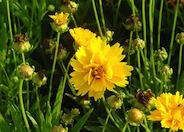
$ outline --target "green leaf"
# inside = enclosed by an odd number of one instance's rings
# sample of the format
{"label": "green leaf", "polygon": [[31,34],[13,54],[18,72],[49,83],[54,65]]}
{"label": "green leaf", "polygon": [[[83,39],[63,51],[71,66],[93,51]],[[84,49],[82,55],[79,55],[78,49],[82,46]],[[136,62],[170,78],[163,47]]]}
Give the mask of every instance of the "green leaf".
{"label": "green leaf", "polygon": [[4,119],[2,115],[0,113],[0,132],[6,132],[4,131],[9,132],[11,132],[10,128],[7,123]]}
{"label": "green leaf", "polygon": [[114,111],[112,111],[112,116],[113,114],[114,119],[116,122],[120,127],[121,128],[123,128],[125,124],[122,119],[122,117],[118,117],[120,116]]}
{"label": "green leaf", "polygon": [[47,101],[47,108],[46,117],[46,121],[47,129],[49,130],[50,129],[51,131],[52,127],[52,122],[51,124],[52,118],[51,107],[49,101]]}
{"label": "green leaf", "polygon": [[91,109],[82,117],[80,119],[74,126],[73,128],[72,126],[71,132],[80,132],[80,131],[82,127],[85,123],[93,111],[93,108]]}
{"label": "green leaf", "polygon": [[38,125],[36,121],[28,111],[26,111],[26,113],[28,117],[31,121],[33,125],[35,128],[36,132],[40,132],[39,126]]}
{"label": "green leaf", "polygon": [[14,126],[18,132],[25,132],[26,130],[24,126],[24,123],[21,117],[22,117],[22,115],[19,110],[17,106],[13,103],[9,101],[8,104],[8,108],[10,111],[13,121]]}
{"label": "green leaf", "polygon": [[52,123],[54,125],[52,126],[57,125],[59,124],[59,122],[61,114],[61,108],[63,97],[64,92],[63,83],[63,77],[60,82],[60,83],[56,96],[53,109],[52,114],[52,118],[54,119]]}

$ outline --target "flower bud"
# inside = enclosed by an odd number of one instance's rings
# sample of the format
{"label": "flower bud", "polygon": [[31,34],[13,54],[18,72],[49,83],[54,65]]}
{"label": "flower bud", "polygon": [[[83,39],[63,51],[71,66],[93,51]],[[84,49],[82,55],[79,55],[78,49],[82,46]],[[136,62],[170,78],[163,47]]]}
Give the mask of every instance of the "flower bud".
{"label": "flower bud", "polygon": [[166,65],[162,68],[162,73],[167,76],[171,76],[173,73],[173,69]]}
{"label": "flower bud", "polygon": [[[129,18],[128,17],[124,23],[125,28],[130,31],[140,31],[142,27],[142,24],[140,20],[139,22],[139,16],[137,15],[134,17],[132,14]],[[134,22],[135,20],[135,24]]]}
{"label": "flower bud", "polygon": [[67,126],[67,125],[71,125],[73,122],[74,121],[72,116],[69,114],[64,113],[61,117],[61,122]]}
{"label": "flower bud", "polygon": [[138,49],[136,50],[141,50],[145,47],[145,43],[144,40],[137,38],[139,39],[135,39],[132,44],[133,48]]}
{"label": "flower bud", "polygon": [[176,36],[176,42],[180,44],[184,44],[184,32],[180,32],[182,33],[177,33]]}
{"label": "flower bud", "polygon": [[66,132],[68,131],[64,128],[63,127],[62,125],[57,125],[59,126],[54,126],[52,130],[52,132]]}
{"label": "flower bud", "polygon": [[[129,54],[131,55],[135,53],[135,48],[133,48],[133,47],[130,43],[129,39],[126,39],[123,44],[123,46],[125,54],[131,53]],[[131,46],[130,48],[130,52],[129,50],[129,46]]]}
{"label": "flower bud", "polygon": [[75,13],[78,9],[79,4],[74,3],[76,2],[70,1],[66,1],[68,2],[64,2],[64,3],[61,7],[61,11],[71,13]]}
{"label": "flower bud", "polygon": [[29,42],[28,39],[28,38],[27,34],[18,34],[16,35],[15,36],[15,41],[13,47],[14,50],[19,53],[24,53],[30,51],[32,47]]}
{"label": "flower bud", "polygon": [[71,111],[71,115],[74,116],[74,117],[79,115],[80,113],[79,109],[77,108],[73,108]]}
{"label": "flower bud", "polygon": [[84,108],[89,109],[90,109],[91,103],[89,99],[82,99],[81,98],[80,103]]}
{"label": "flower bud", "polygon": [[168,55],[165,49],[165,48],[162,47],[162,49],[158,49],[158,51],[155,51],[154,56],[155,56],[155,60],[159,60],[164,61],[167,59]]}
{"label": "flower bud", "polygon": [[111,96],[107,98],[107,103],[108,107],[114,109],[112,110],[121,109],[122,102],[121,98],[117,95],[111,95]]}
{"label": "flower bud", "polygon": [[34,67],[32,67],[27,64],[22,64],[18,66],[17,71],[18,76],[22,78],[22,79],[26,79],[27,80],[31,79],[34,72]]}
{"label": "flower bud", "polygon": [[37,73],[37,71],[36,73],[35,71],[32,77],[32,80],[33,84],[39,87],[41,87],[41,86],[46,84],[47,80],[47,78],[44,74],[43,70]]}
{"label": "flower bud", "polygon": [[143,120],[144,116],[143,112],[136,108],[132,108],[128,111],[128,115],[127,120],[130,124],[130,125],[134,126],[138,126],[141,122]]}
{"label": "flower bud", "polygon": [[60,44],[58,48],[58,51],[57,60],[63,60],[67,58],[68,54],[66,50],[66,48],[65,48]]}
{"label": "flower bud", "polygon": [[51,4],[49,5],[48,6],[47,10],[51,12],[55,11],[55,6]]}
{"label": "flower bud", "polygon": [[106,36],[105,37],[107,41],[107,42],[111,42],[113,39],[114,32],[109,30],[106,31]]}

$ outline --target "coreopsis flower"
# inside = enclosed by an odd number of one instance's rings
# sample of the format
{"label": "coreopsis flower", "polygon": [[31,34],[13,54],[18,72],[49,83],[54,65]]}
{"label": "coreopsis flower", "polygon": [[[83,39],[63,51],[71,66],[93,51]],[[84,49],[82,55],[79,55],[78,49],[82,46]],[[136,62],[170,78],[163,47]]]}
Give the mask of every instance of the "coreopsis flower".
{"label": "coreopsis flower", "polygon": [[63,32],[61,33],[68,31],[68,27],[69,17],[69,13],[62,13],[64,12],[58,13],[56,11],[55,15],[49,15],[49,17],[53,19],[54,22],[51,23],[51,27],[52,27],[54,31],[59,32]]}
{"label": "coreopsis flower", "polygon": [[149,120],[156,121],[161,121],[161,126],[165,128],[169,128],[173,131],[178,131],[178,129],[180,129],[184,130],[184,108],[183,106],[184,102],[183,95],[180,95],[179,91],[178,93],[177,91],[175,95],[174,95],[170,93],[162,93],[159,97],[155,98],[152,98],[153,103],[154,102],[156,109],[157,110],[151,111],[151,112],[149,116],[147,116]]}
{"label": "coreopsis flower", "polygon": [[76,58],[73,58],[71,62],[71,66],[73,67],[74,71],[70,74],[72,78],[71,77],[71,82],[74,86],[76,90],[78,90],[77,94],[83,96],[87,94],[87,92],[89,97],[94,97],[95,100],[102,98],[106,89],[110,91],[114,91],[115,85],[122,87],[124,87],[128,84],[127,77],[131,75],[131,71],[133,70],[133,66],[128,66],[126,62],[121,62],[125,57],[125,55],[122,55],[123,48],[122,47],[121,48],[119,43],[117,43],[112,46],[109,45],[99,37],[93,37],[88,43],[86,47],[84,46],[80,46],[75,55]]}
{"label": "coreopsis flower", "polygon": [[76,28],[74,28],[69,30],[70,35],[72,36],[75,41],[76,45],[81,46],[86,46],[89,42],[90,40],[96,36],[96,34],[92,32],[88,29],[84,29],[80,27]]}

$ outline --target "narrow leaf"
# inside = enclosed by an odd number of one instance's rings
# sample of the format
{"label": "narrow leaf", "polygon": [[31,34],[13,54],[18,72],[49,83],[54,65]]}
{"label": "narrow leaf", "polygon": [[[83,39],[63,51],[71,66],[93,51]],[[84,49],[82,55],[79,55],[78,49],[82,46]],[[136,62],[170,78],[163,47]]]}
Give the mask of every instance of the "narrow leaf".
{"label": "narrow leaf", "polygon": [[4,131],[9,132],[11,132],[10,128],[7,123],[4,119],[2,115],[0,113],[0,132],[6,132]]}

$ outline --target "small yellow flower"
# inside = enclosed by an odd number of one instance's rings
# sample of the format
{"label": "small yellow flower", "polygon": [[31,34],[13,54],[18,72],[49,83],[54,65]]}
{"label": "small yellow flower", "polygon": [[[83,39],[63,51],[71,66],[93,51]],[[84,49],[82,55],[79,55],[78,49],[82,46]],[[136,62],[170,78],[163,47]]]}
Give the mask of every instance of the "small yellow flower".
{"label": "small yellow flower", "polygon": [[96,34],[92,32],[88,29],[84,29],[80,27],[72,29],[70,29],[69,32],[75,41],[75,43],[79,46],[86,46],[91,39],[96,36]]}
{"label": "small yellow flower", "polygon": [[69,13],[62,13],[64,12],[58,13],[56,11],[55,15],[49,15],[49,17],[53,19],[55,23],[59,26],[66,24],[68,21]]}
{"label": "small yellow flower", "polygon": [[112,46],[109,45],[99,37],[93,37],[86,47],[84,46],[79,47],[75,55],[77,57],[71,61],[71,66],[73,67],[74,71],[70,74],[72,78],[71,77],[71,82],[74,86],[77,91],[78,89],[78,95],[84,96],[87,92],[89,97],[94,97],[95,100],[102,98],[106,89],[110,91],[114,91],[115,85],[122,87],[124,87],[128,84],[127,77],[131,75],[131,71],[133,70],[133,67],[126,64],[126,62],[121,62],[125,57],[125,55],[122,55],[123,48],[122,47],[121,48],[119,43],[117,43]]}
{"label": "small yellow flower", "polygon": [[147,116],[149,120],[156,121],[161,121],[161,126],[165,128],[169,128],[173,131],[178,131],[178,129],[180,129],[184,130],[184,106],[183,108],[184,101],[183,96],[178,92],[177,91],[175,95],[173,95],[170,93],[164,93],[160,95],[160,96],[156,98],[152,98],[153,103],[154,102],[156,109],[156,110],[150,112],[152,113],[148,116]]}

